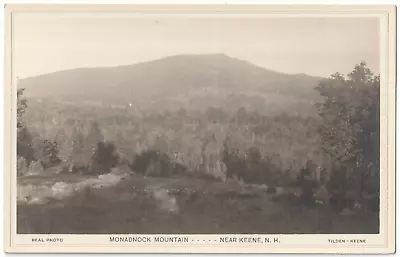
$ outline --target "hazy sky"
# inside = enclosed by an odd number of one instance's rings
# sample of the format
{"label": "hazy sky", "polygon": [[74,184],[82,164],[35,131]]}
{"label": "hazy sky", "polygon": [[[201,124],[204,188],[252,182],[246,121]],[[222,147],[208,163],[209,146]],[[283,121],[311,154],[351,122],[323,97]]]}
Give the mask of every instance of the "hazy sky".
{"label": "hazy sky", "polygon": [[56,71],[82,67],[116,66],[136,63],[178,54],[224,53],[230,56],[245,60],[266,68],[287,73],[303,73],[320,76],[328,76],[337,71],[347,74],[357,62],[365,61],[374,72],[379,73],[379,20],[375,18],[247,18],[243,19],[227,18],[222,19],[210,18],[173,18],[164,16],[141,18],[130,16],[120,17],[113,15],[88,15],[26,14],[20,13],[14,16],[14,62],[15,74],[21,78]]}

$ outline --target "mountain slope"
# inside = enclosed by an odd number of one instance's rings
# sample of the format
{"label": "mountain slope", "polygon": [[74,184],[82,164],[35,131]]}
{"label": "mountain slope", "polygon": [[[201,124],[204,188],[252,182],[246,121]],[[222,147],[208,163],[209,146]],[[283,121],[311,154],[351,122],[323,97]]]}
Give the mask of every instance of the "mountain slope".
{"label": "mountain slope", "polygon": [[129,105],[141,108],[167,109],[185,107],[183,108],[200,109],[211,105],[223,107],[229,109],[241,106],[245,106],[264,112],[275,108],[287,111],[298,109],[299,105],[309,106],[320,97],[314,89],[320,78],[300,74],[292,75],[276,72],[259,67],[247,62],[221,54],[212,55],[179,55],[148,62],[125,66],[101,68],[83,68],[57,72],[19,80],[19,87],[26,88],[26,96],[32,98],[50,98],[58,100],[100,102],[108,104]]}

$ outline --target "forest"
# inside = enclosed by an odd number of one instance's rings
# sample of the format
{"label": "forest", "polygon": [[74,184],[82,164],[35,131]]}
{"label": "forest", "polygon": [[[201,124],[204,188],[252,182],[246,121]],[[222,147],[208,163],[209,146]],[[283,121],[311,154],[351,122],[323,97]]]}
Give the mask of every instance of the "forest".
{"label": "forest", "polygon": [[233,180],[248,184],[259,184],[271,187],[300,187],[305,198],[313,202],[319,189],[324,188],[337,198],[331,198],[330,202],[345,205],[350,198],[352,202],[360,202],[368,196],[374,196],[374,211],[379,207],[379,76],[373,74],[364,63],[357,64],[347,76],[336,73],[329,78],[323,79],[315,89],[324,100],[314,106],[319,115],[305,115],[285,113],[269,116],[248,107],[237,106],[235,111],[209,105],[204,111],[184,109],[151,111],[135,108],[106,105],[74,104],[65,101],[24,97],[24,88],[18,88],[17,129],[17,172],[19,177],[43,174],[76,174],[80,176],[107,174],[111,172],[128,172],[139,176],[164,178],[183,177],[225,182]]}

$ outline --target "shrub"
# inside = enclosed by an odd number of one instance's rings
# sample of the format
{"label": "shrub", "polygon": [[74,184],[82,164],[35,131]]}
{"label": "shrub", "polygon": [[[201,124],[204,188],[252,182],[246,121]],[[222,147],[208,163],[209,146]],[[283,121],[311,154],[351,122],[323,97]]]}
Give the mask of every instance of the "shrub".
{"label": "shrub", "polygon": [[259,163],[261,160],[261,155],[260,150],[256,147],[250,147],[246,152],[248,162],[253,163]]}
{"label": "shrub", "polygon": [[89,166],[90,165],[88,165],[81,163],[74,163],[70,165],[69,170],[70,173],[78,173],[83,174],[87,173],[91,170]]}
{"label": "shrub", "polygon": [[233,178],[235,177],[239,179],[242,179],[247,167],[246,166],[245,161],[240,157],[238,153],[238,149],[232,149],[228,148],[226,143],[224,143],[224,150],[222,154],[222,161],[224,162],[226,169],[226,173],[227,179]]}
{"label": "shrub", "polygon": [[44,169],[47,169],[60,164],[61,163],[61,159],[58,155],[59,152],[57,146],[56,142],[52,142],[48,140],[38,140],[40,141],[37,143],[36,158],[39,162],[40,161]]}
{"label": "shrub", "polygon": [[171,160],[168,155],[159,151],[153,150],[149,150],[135,156],[133,163],[129,167],[137,173],[148,176],[157,177],[183,176],[188,173],[187,171],[187,167],[180,163],[175,162]]}
{"label": "shrub", "polygon": [[44,171],[44,169],[40,161],[34,161],[29,165],[29,169],[28,173],[31,175],[33,175],[42,174]]}
{"label": "shrub", "polygon": [[336,194],[342,194],[349,189],[348,182],[347,173],[345,167],[337,167],[332,170],[332,172],[331,176],[328,182],[328,189],[331,193]]}
{"label": "shrub", "polygon": [[164,175],[166,175],[164,171],[163,173],[162,166],[160,160],[155,159],[151,159],[147,165],[145,171],[145,176],[156,177],[160,177]]}
{"label": "shrub", "polygon": [[157,159],[159,154],[157,151],[149,150],[151,151],[146,151],[140,154],[135,156],[132,164],[131,167],[136,173],[140,174],[145,175],[147,166],[152,159]]}
{"label": "shrub", "polygon": [[128,165],[124,164],[119,164],[119,165],[113,168],[112,168],[111,172],[115,174],[127,174],[132,173],[132,171],[130,167]]}
{"label": "shrub", "polygon": [[227,179],[231,179],[235,177],[240,180],[242,180],[247,183],[258,184],[276,184],[276,180],[278,179],[278,176],[273,176],[271,170],[275,169],[273,164],[269,160],[268,158],[262,158],[262,156],[259,148],[255,147],[251,147],[247,149],[245,157],[240,156],[238,149],[229,149],[227,144],[224,142],[224,150],[222,154],[222,159],[225,165],[226,169],[226,175]]}
{"label": "shrub", "polygon": [[68,173],[69,171],[69,165],[67,163],[63,162],[62,161],[59,165],[53,166],[52,167],[47,169],[46,172],[55,174]]}
{"label": "shrub", "polygon": [[69,165],[65,163],[63,163],[63,164],[59,166],[60,173],[68,173],[69,171]]}
{"label": "shrub", "polygon": [[115,146],[112,142],[98,142],[97,147],[94,152],[92,158],[92,162],[91,173],[101,174],[108,173],[118,164],[119,157]]}

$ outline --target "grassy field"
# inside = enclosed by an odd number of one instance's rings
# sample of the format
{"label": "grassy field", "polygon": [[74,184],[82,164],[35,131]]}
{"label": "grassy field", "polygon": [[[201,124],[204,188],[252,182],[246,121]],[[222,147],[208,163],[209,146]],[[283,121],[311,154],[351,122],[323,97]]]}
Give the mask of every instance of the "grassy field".
{"label": "grassy field", "polygon": [[[365,212],[357,212],[350,215],[344,215],[333,211],[328,207],[322,207],[308,208],[298,205],[273,201],[270,196],[262,190],[245,188],[235,183],[210,182],[205,180],[183,179],[165,179],[126,177],[111,187],[87,188],[61,200],[52,200],[44,204],[33,204],[19,203],[17,209],[17,233],[82,234],[108,234],[112,233],[121,234],[185,233],[189,234],[206,233],[219,234],[232,233],[255,234],[259,233],[270,234],[346,233],[359,234],[379,233],[379,213]],[[37,183],[50,180],[37,177],[23,180],[19,183]],[[66,176],[59,178],[52,178],[51,182],[62,181],[72,182],[80,179]]]}

